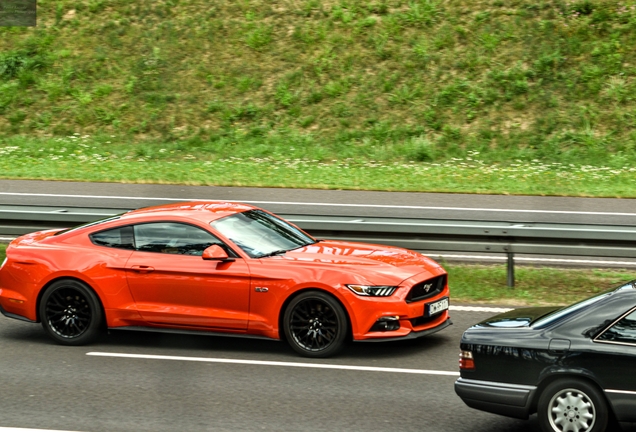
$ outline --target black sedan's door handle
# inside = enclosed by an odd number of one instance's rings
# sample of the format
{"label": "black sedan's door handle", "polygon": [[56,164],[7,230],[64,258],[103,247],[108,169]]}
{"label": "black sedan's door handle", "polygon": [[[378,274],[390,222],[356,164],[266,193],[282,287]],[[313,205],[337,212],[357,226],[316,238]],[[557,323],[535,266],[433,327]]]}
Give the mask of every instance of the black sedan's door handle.
{"label": "black sedan's door handle", "polygon": [[554,338],[550,340],[549,345],[549,350],[555,352],[564,352],[569,350],[571,344],[570,340],[566,339],[560,339]]}

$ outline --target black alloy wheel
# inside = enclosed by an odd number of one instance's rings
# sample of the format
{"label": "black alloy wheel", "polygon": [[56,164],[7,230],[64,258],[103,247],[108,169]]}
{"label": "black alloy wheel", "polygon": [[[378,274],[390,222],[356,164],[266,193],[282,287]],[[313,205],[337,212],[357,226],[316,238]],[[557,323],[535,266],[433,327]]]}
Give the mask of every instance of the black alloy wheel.
{"label": "black alloy wheel", "polygon": [[348,332],[348,321],[343,307],[332,297],[324,292],[316,291],[308,291],[294,298],[286,308],[283,320],[285,336],[293,349],[300,354],[307,357],[327,357],[335,354],[343,348]]}
{"label": "black alloy wheel", "polygon": [[539,398],[538,407],[538,418],[541,429],[545,432],[602,432],[607,429],[609,416],[607,403],[602,393],[593,385],[583,380],[567,378],[558,380],[548,385]]}
{"label": "black alloy wheel", "polygon": [[103,317],[99,300],[93,291],[83,283],[75,280],[59,280],[50,285],[43,295],[39,306],[40,318],[45,331],[57,342],[64,345],[81,345],[91,342],[98,336]]}

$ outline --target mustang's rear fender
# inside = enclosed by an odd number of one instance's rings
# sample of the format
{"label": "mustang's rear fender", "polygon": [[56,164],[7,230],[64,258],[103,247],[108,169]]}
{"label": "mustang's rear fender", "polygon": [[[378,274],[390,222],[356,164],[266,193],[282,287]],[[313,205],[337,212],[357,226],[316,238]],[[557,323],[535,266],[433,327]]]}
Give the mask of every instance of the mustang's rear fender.
{"label": "mustang's rear fender", "polygon": [[29,252],[31,248],[27,246],[23,247],[15,247],[16,243],[25,239],[21,237],[13,242],[7,249],[7,260],[0,273],[0,303],[5,311],[25,318],[32,321],[37,320],[36,307],[38,294],[43,280],[50,271],[50,267],[40,259],[33,258]]}
{"label": "mustang's rear fender", "polygon": [[[55,281],[64,278],[71,278],[85,283],[96,293],[105,311],[109,326],[116,325],[117,319],[139,319],[138,314],[128,286],[124,268],[126,262],[132,251],[104,248],[97,249],[86,239],[87,245],[70,245],[66,244],[61,247],[30,241],[38,236],[26,236],[15,240],[7,249],[8,260],[2,270],[2,279],[0,299],[5,310],[32,320],[38,320],[37,312],[40,298],[47,287]],[[23,304],[15,302],[23,299]],[[45,236],[46,242],[50,236]],[[123,310],[123,315],[118,312]],[[72,271],[65,269],[77,269]]]}
{"label": "mustang's rear fender", "polygon": [[46,278],[46,282],[42,284],[42,288],[38,292],[37,298],[35,302],[35,312],[37,322],[41,321],[41,317],[39,315],[39,306],[42,297],[50,285],[59,280],[75,280],[83,283],[89,287],[97,296],[103,313],[106,310],[102,299],[103,295],[95,288],[96,285],[94,281],[77,272],[59,272]]}
{"label": "mustang's rear fender", "polygon": [[48,277],[41,283],[42,288],[39,292],[37,303],[39,306],[39,301],[46,288],[56,281],[62,279],[74,279],[84,283],[96,293],[105,314],[106,323],[108,327],[114,327],[127,325],[130,320],[137,321],[142,320],[130,292],[124,270],[118,272],[114,272],[110,268],[105,273],[104,269],[98,268],[88,270],[83,273],[66,271],[55,272]]}

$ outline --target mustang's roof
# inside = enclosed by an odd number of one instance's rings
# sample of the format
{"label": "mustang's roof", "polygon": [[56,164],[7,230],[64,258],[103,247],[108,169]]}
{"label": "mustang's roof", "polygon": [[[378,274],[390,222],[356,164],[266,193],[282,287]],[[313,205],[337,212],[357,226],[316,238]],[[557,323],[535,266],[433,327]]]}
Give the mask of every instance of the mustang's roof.
{"label": "mustang's roof", "polygon": [[233,214],[234,214],[257,208],[243,203],[219,201],[195,201],[191,202],[185,202],[148,207],[127,212],[121,218],[151,216],[151,215],[193,218],[208,222]]}

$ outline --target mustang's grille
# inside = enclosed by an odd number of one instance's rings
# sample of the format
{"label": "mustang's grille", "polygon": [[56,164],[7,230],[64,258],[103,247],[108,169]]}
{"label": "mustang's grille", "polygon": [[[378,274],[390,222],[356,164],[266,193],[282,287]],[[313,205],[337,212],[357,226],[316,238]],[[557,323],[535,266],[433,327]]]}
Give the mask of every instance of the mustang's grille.
{"label": "mustang's grille", "polygon": [[414,328],[417,327],[424,325],[439,318],[439,315],[434,315],[436,316],[428,317],[424,316],[412,319],[410,319],[411,324]]}
{"label": "mustang's grille", "polygon": [[407,303],[413,302],[425,299],[433,296],[441,292],[445,288],[447,275],[442,275],[431,279],[415,284],[411,289],[409,293],[406,298]]}

